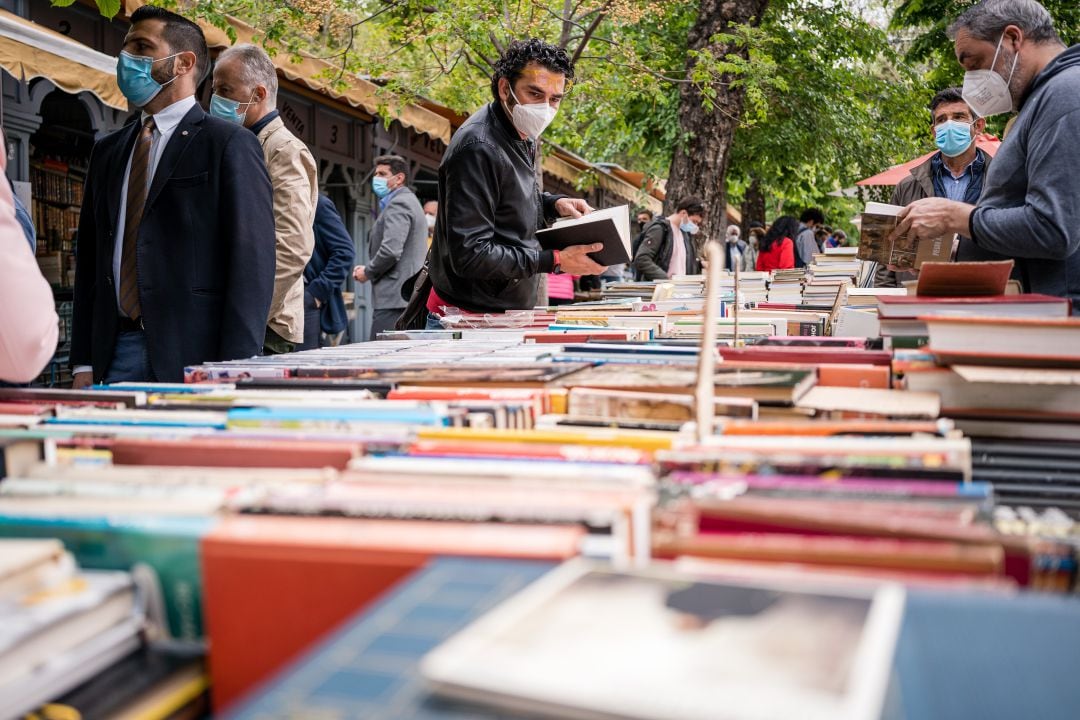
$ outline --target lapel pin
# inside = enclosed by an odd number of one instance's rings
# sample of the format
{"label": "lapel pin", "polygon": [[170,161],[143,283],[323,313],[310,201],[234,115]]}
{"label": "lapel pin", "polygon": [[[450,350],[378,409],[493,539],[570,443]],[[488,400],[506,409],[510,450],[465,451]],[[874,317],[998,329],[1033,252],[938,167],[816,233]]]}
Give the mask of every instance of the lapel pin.
{"label": "lapel pin", "polygon": [[181,134],[184,136],[186,136],[189,134],[187,130],[183,130]]}

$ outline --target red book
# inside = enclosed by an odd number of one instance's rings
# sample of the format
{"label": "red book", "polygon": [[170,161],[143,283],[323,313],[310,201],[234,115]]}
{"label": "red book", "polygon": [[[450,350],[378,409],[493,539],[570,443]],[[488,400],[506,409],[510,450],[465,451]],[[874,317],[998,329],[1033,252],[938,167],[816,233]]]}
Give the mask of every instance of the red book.
{"label": "red book", "polygon": [[750,346],[743,348],[721,348],[720,353],[725,362],[732,361],[777,362],[817,365],[822,363],[887,366],[891,363],[892,353],[888,351],[838,347],[759,346]]}
{"label": "red book", "polygon": [[204,583],[204,615],[212,642],[209,660],[213,702],[217,712],[234,701],[425,563],[429,557],[439,554],[553,560],[562,560],[574,556],[586,531],[581,526],[486,524],[253,516],[225,517],[200,543]]}
{"label": "red book", "polygon": [[351,459],[362,454],[362,447],[359,443],[336,441],[312,441],[277,439],[272,440],[218,437],[193,437],[184,439],[132,438],[116,438],[111,443],[113,462],[118,465],[147,465],[170,466],[290,468],[316,468],[329,467],[344,470]]}
{"label": "red book", "polygon": [[878,297],[879,314],[882,319],[912,319],[927,315],[945,315],[1011,317],[1069,317],[1071,310],[1070,303],[1066,298],[1037,294],[974,296],[962,297],[893,296],[887,295]]}

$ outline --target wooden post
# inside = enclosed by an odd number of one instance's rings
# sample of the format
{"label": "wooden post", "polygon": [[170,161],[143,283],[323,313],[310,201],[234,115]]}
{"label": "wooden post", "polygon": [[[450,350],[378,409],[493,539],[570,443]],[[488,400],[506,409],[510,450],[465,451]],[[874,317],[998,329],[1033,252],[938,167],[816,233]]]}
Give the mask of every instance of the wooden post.
{"label": "wooden post", "polygon": [[704,311],[701,342],[699,350],[697,382],[695,393],[695,406],[698,443],[703,443],[712,433],[715,409],[714,393],[715,389],[715,372],[717,355],[716,344],[716,329],[720,289],[720,273],[723,266],[723,258],[722,249],[719,243],[710,241],[703,248],[708,265],[706,276]]}

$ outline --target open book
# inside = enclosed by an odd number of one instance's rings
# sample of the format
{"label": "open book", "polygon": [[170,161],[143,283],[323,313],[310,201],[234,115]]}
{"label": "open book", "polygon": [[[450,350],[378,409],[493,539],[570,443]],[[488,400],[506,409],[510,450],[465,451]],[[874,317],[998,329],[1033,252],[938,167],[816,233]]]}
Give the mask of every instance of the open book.
{"label": "open book", "polygon": [[897,215],[904,207],[884,203],[868,202],[861,216],[860,237],[857,257],[863,260],[871,260],[903,270],[919,269],[923,262],[935,261],[946,262],[950,260],[952,249],[952,238],[946,236],[919,241],[904,234],[891,243],[888,237],[897,225]]}
{"label": "open book", "polygon": [[603,243],[604,247],[599,251],[589,254],[589,257],[601,265],[608,266],[630,262],[631,239],[630,234],[629,209],[627,205],[595,211],[579,218],[567,218],[556,221],[552,227],[537,231],[537,239],[544,249],[562,249],[575,245]]}

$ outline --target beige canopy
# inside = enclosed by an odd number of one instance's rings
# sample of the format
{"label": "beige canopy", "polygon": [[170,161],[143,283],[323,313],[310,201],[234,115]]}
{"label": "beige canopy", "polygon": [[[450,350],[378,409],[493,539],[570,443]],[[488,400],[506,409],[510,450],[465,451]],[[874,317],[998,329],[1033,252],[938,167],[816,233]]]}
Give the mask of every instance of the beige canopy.
{"label": "beige canopy", "polygon": [[121,110],[127,110],[129,105],[116,84],[116,58],[96,51],[63,35],[4,11],[0,10],[0,66],[16,78],[28,81],[42,76],[65,91],[75,93],[86,91],[93,93],[106,105]]}

